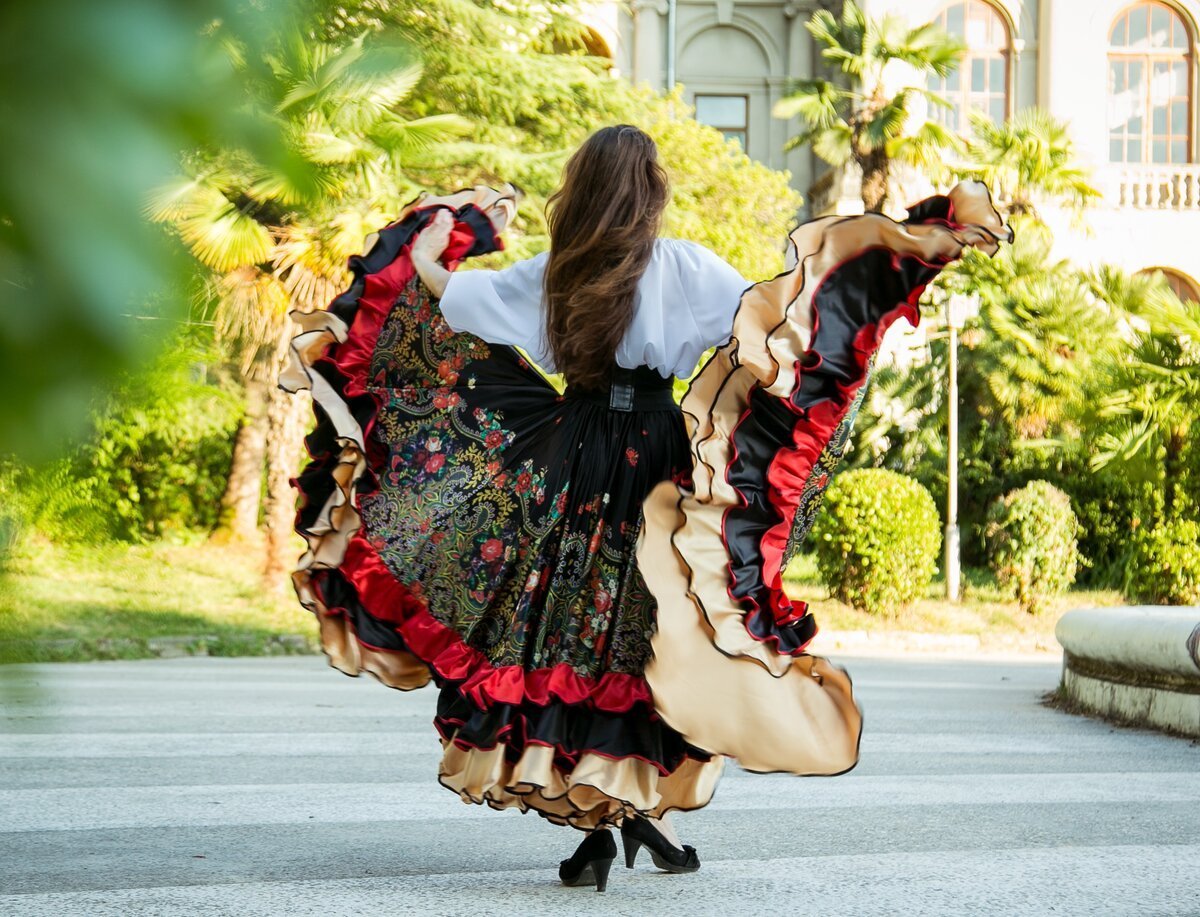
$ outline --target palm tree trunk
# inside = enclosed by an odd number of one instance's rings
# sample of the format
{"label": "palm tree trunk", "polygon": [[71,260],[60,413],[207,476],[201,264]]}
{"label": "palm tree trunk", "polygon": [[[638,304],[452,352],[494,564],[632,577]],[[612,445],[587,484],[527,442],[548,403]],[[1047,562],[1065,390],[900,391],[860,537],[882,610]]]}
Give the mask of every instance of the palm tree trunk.
{"label": "palm tree trunk", "polygon": [[1168,521],[1178,516],[1177,507],[1178,489],[1179,481],[1184,473],[1183,462],[1186,434],[1186,427],[1173,427],[1168,432],[1166,439],[1164,461],[1164,504],[1163,511],[1164,519]]}
{"label": "palm tree trunk", "polygon": [[235,438],[230,473],[222,499],[219,520],[213,538],[220,541],[237,541],[252,540],[257,534],[267,430],[267,399],[266,382],[249,379],[245,382],[246,398],[246,412]]}
{"label": "palm tree trunk", "polygon": [[266,453],[267,479],[265,516],[267,540],[264,576],[269,587],[281,589],[288,583],[287,577],[304,545],[294,531],[296,496],[290,482],[299,470],[307,419],[310,415],[310,399],[306,393],[291,394],[276,387],[271,391],[268,401],[268,427]]}
{"label": "palm tree trunk", "polygon": [[881,213],[886,203],[889,187],[889,159],[884,151],[873,151],[859,157],[859,161],[862,171],[862,198],[865,211],[871,213]]}

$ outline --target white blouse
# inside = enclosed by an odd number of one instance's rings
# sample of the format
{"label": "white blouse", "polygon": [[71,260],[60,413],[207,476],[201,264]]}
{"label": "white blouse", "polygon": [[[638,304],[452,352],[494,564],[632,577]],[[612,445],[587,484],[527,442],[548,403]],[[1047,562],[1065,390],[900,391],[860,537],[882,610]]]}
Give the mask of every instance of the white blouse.
{"label": "white blouse", "polygon": [[[730,337],[733,316],[743,292],[751,285],[739,272],[706,247],[690,241],[659,238],[635,293],[634,317],[615,355],[620,366],[632,369],[646,364],[665,376],[689,377],[707,348],[725,343]],[[439,304],[444,318],[455,332],[468,332],[488,342],[520,346],[544,371],[557,372],[545,337],[542,281],[548,254],[543,253],[499,271],[477,270],[453,272]]]}

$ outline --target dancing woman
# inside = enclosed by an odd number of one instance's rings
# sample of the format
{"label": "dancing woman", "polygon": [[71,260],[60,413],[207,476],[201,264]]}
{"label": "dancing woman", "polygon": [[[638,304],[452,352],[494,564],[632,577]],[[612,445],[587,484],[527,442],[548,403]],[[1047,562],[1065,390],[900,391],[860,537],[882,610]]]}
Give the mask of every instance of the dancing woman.
{"label": "dancing woman", "polygon": [[[1006,233],[980,186],[966,186],[917,206],[904,224],[876,215],[805,223],[789,239],[789,271],[754,285],[702,245],[658,237],[669,188],[650,137],[624,124],[598,131],[574,154],[548,207],[550,251],[501,271],[455,271],[464,258],[495,250],[516,205],[514,189],[481,188],[413,203],[352,266],[355,283],[325,311],[303,314],[283,387],[312,389],[318,425],[306,442],[313,460],[297,480],[303,499],[296,526],[309,545],[293,578],[301,602],[316,614],[329,663],[350,675],[368,670],[386,685],[409,690],[435,680],[440,692],[435,724],[444,745],[438,780],[467,802],[522,809],[588,833],[573,856],[559,865],[562,882],[604,887],[617,849],[608,827],[619,827],[629,867],[644,845],[659,868],[686,873],[700,868],[696,851],[678,841],[666,813],[703,807],[711,799],[726,755],[750,770],[834,775],[856,764],[861,721],[845,672],[804,651],[816,630],[811,616],[783,593],[781,571],[804,534],[842,449],[877,343],[891,320],[917,320],[916,298],[938,270],[970,244],[992,250]],[[716,347],[678,407],[671,388]],[[537,368],[563,376],[561,394]]]}

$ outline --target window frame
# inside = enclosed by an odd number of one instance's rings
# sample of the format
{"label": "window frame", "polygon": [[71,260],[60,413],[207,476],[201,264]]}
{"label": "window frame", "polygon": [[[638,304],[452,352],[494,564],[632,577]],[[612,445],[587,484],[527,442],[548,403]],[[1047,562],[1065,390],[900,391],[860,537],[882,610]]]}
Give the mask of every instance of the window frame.
{"label": "window frame", "polygon": [[1168,285],[1175,294],[1182,302],[1200,305],[1200,281],[1195,280],[1188,274],[1176,268],[1160,265],[1156,265],[1141,269],[1136,273],[1146,275],[1161,274]]}
{"label": "window frame", "polygon": [[[1003,92],[1003,120],[1007,121],[1013,116],[1015,109],[1015,65],[1016,51],[1014,26],[1006,10],[991,0],[956,0],[942,5],[931,21],[948,32],[942,21],[953,7],[962,6],[964,11],[964,33],[972,6],[982,6],[990,12],[1003,30],[1004,38],[999,54],[1004,63]],[[960,77],[960,87],[952,92],[944,89],[930,89],[936,94],[958,106],[957,113],[939,106],[931,119],[958,133],[965,133],[970,129],[969,112],[981,111],[991,117],[990,112],[969,105],[973,93],[969,88],[971,76],[972,49],[964,34],[962,40],[966,50],[957,70]],[[973,56],[988,61],[994,59],[996,48],[986,48],[986,53]],[[948,118],[955,113],[960,123],[951,124]],[[945,82],[945,77],[937,77],[938,81]]]}
{"label": "window frame", "polygon": [[[1144,126],[1142,133],[1142,157],[1136,160],[1112,158],[1113,127],[1110,122],[1106,127],[1108,146],[1107,160],[1111,165],[1136,167],[1140,166],[1167,167],[1194,163],[1196,154],[1196,106],[1197,40],[1195,31],[1189,17],[1177,7],[1162,0],[1140,0],[1122,8],[1112,20],[1107,33],[1106,71],[1110,82],[1113,62],[1130,63],[1136,61],[1142,63],[1145,71],[1143,79],[1145,107],[1141,110]],[[1184,62],[1187,95],[1184,160],[1178,162],[1170,159],[1170,147],[1174,134],[1170,133],[1170,98],[1168,102],[1166,145],[1168,160],[1156,162],[1152,157],[1156,134],[1153,130],[1153,68],[1155,63],[1175,64]],[[1163,9],[1182,26],[1188,47],[1181,52],[1174,48],[1142,51],[1112,44],[1113,36],[1118,24],[1135,11],[1144,10],[1148,16],[1155,7]],[[1130,134],[1126,131],[1122,136],[1122,150],[1127,153]],[[1111,105],[1114,95],[1110,83],[1106,88],[1106,101]]]}
{"label": "window frame", "polygon": [[748,148],[750,129],[750,95],[746,93],[730,92],[715,92],[699,91],[693,93],[692,103],[695,111],[699,114],[699,100],[703,98],[734,98],[742,100],[744,109],[744,122],[741,126],[729,125],[723,126],[702,121],[697,117],[697,121],[722,132],[729,139],[727,133],[740,133],[742,137],[741,145],[743,152],[747,152]]}

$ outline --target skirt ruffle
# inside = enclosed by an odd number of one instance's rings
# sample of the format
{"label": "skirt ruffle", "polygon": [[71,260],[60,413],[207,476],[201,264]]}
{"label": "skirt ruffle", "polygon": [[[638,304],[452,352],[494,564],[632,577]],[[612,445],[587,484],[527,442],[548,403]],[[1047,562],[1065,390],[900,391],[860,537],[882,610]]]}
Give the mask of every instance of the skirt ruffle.
{"label": "skirt ruffle", "polygon": [[[368,254],[352,261],[354,284],[325,311],[294,315],[301,327],[280,385],[290,390],[311,389],[318,423],[306,442],[312,460],[295,482],[303,497],[295,525],[308,546],[292,578],[302,605],[316,614],[329,663],[350,676],[365,672],[404,691],[435,681],[441,689],[436,725],[445,749],[438,779],[466,801],[531,811],[581,829],[708,803],[727,755],[749,769],[834,774],[855,764],[862,721],[845,672],[803,651],[816,629],[806,608],[787,601],[781,571],[805,532],[841,451],[879,338],[896,317],[917,321],[916,300],[925,285],[968,244],[992,249],[1006,232],[979,187],[961,187],[924,203],[902,224],[874,215],[805,224],[790,236],[797,267],[745,291],[730,340],[694,380],[682,410],[621,415],[559,394],[516,351],[450,332],[408,259],[408,245],[439,207],[456,213],[446,265],[501,247],[484,212],[499,194],[488,187],[416,202],[384,230]],[[579,449],[619,460],[580,460]]]}
{"label": "skirt ruffle", "polygon": [[827,483],[842,454],[869,372],[871,359],[888,327],[901,317],[917,325],[919,296],[940,270],[972,246],[991,254],[1010,236],[982,183],[963,183],[946,196],[930,198],[913,208],[903,223],[878,214],[814,220],[799,227],[789,237],[789,271],[745,291],[735,317],[732,337],[694,379],[681,405],[688,422],[694,468],[692,488],[659,485],[645,502],[646,528],[637,559],[659,604],[658,633],[653,641],[654,658],[646,672],[659,714],[691,742],[709,751],[733,757],[747,770],[805,775],[842,773],[857,763],[861,721],[847,672],[805,652],[817,628],[805,605],[790,602],[783,588],[782,571],[808,532]]}

